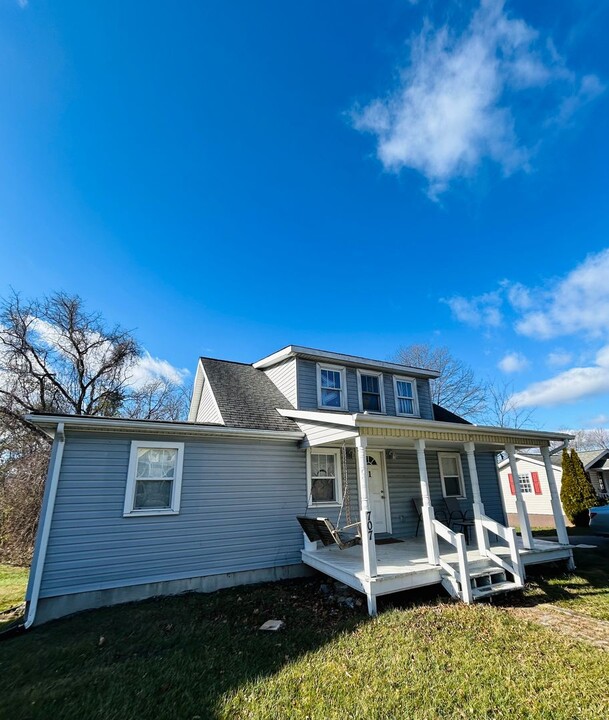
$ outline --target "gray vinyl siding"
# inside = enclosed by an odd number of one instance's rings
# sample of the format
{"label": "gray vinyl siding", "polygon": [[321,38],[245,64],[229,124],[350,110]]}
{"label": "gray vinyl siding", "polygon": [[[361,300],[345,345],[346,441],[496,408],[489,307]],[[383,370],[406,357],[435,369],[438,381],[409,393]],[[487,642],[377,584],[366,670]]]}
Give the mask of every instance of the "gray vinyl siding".
{"label": "gray vinyl siding", "polygon": [[205,382],[202,390],[201,397],[197,414],[196,421],[206,423],[223,423],[223,419],[217,405],[209,382]]}
{"label": "gray vinyl siding", "polygon": [[432,420],[434,419],[431,394],[430,385],[430,381],[426,379],[417,378],[416,382],[417,386],[417,391],[419,406],[420,418]]}
{"label": "gray vinyl siding", "polygon": [[[297,386],[298,391],[297,404],[298,409],[305,410],[318,410],[317,385],[317,362],[298,358],[296,361],[298,381]],[[348,412],[353,413],[360,412],[359,392],[358,387],[357,368],[346,367],[346,385]],[[433,412],[429,381],[423,378],[416,379],[420,418],[433,420]],[[396,411],[393,378],[393,373],[383,373],[383,386],[385,398],[386,414],[396,416]]]}
{"label": "gray vinyl siding", "polygon": [[[386,458],[387,475],[393,535],[406,538],[416,535],[417,517],[411,498],[421,498],[420,481],[416,451],[395,451],[395,459]],[[476,454],[476,462],[482,499],[488,516],[503,524],[505,521],[494,457],[492,453]],[[438,455],[436,451],[427,450],[425,454],[430,488],[431,502],[435,509],[438,519],[443,520],[441,512],[444,506]],[[461,461],[466,489],[466,499],[460,502],[461,508],[472,517],[472,493],[467,458],[462,453]],[[420,527],[419,537],[423,532]]]}
{"label": "gray vinyl siding", "polygon": [[264,372],[291,404],[293,408],[297,407],[296,358],[290,358],[272,367],[265,369]]}
{"label": "gray vinyl siding", "polygon": [[294,518],[306,507],[306,471],[305,454],[295,442],[249,441],[238,439],[198,439],[185,442],[181,506],[180,515],[123,518],[123,510],[131,439],[170,440],[166,437],[148,438],[73,433],[67,437],[42,580],[41,597],[167,580],[273,567],[300,563],[302,534]]}

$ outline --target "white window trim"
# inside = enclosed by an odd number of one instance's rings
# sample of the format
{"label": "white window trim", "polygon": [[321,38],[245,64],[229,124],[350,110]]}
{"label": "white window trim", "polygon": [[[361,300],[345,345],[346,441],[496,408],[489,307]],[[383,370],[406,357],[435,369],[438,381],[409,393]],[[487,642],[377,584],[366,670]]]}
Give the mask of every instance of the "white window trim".
{"label": "white window trim", "polygon": [[[126,489],[123,516],[128,517],[136,517],[179,514],[180,508],[182,476],[183,470],[184,443],[174,442],[146,441],[132,441],[131,446]],[[137,451],[142,448],[164,448],[177,450],[177,456],[174,480],[172,490],[171,507],[156,509],[152,508],[142,509],[134,509],[136,484]]]}
{"label": "white window trim", "polygon": [[[308,508],[332,507],[333,508],[341,506],[343,493],[342,482],[342,466],[341,451],[335,448],[321,447],[317,449],[308,448],[306,457],[307,471],[307,504]],[[336,472],[335,489],[336,500],[331,502],[312,502],[312,477],[311,458],[313,454],[334,455]]]}
{"label": "white window trim", "polygon": [[[323,363],[317,363],[317,394],[318,408],[339,411],[343,411],[347,409],[347,397],[346,374],[346,368],[343,366],[339,366]],[[329,370],[341,373],[341,406],[337,407],[325,405],[322,404],[321,373],[322,370]]]}
{"label": "white window trim", "polygon": [[359,403],[360,412],[364,412],[363,403],[363,394],[361,380],[362,375],[378,377],[379,381],[380,403],[381,407],[381,411],[364,411],[373,414],[386,414],[385,398],[384,393],[384,382],[383,373],[358,369],[357,372],[357,379]]}
{"label": "white window trim", "polygon": [[[440,472],[443,497],[445,498],[449,497],[459,499],[466,499],[465,485],[462,465],[460,453],[454,452],[438,452],[438,459]],[[457,459],[457,467],[461,494],[457,496],[447,494],[445,484],[442,459],[450,457]]]}
{"label": "white window trim", "polygon": [[[415,378],[406,376],[394,375],[393,378],[394,395],[395,403],[396,415],[400,416],[415,417],[420,417],[418,398],[417,384]],[[413,393],[413,405],[414,413],[403,413],[398,411],[398,389],[397,385],[398,381],[404,381],[412,383]]]}

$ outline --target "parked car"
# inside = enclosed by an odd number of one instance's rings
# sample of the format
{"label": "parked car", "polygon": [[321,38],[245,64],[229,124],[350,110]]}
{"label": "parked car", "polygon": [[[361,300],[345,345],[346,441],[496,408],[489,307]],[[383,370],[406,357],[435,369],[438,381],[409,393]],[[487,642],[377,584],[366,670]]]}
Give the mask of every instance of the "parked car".
{"label": "parked car", "polygon": [[600,533],[609,533],[609,505],[608,505],[589,508],[590,522],[589,526],[592,531]]}

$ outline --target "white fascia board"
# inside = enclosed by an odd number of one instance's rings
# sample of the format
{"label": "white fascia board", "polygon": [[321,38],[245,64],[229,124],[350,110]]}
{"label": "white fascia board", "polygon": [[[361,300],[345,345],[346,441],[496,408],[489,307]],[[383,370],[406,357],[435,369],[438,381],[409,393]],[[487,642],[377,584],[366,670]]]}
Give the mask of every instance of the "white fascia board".
{"label": "white fascia board", "polygon": [[213,436],[236,437],[255,439],[298,440],[304,438],[304,433],[300,431],[283,431],[225,427],[220,425],[208,425],[200,423],[160,421],[130,420],[117,418],[103,418],[91,416],[59,416],[35,415],[26,415],[26,420],[44,430],[53,429],[60,423],[64,424],[65,428],[93,432],[135,432],[153,435],[166,434],[173,436]]}
{"label": "white fascia board", "polygon": [[538,438],[545,441],[571,439],[571,435],[541,431],[530,431],[478,425],[411,418],[386,416],[381,416],[374,414],[359,413],[355,414],[314,411],[301,411],[289,409],[278,409],[279,414],[293,419],[324,424],[338,425],[352,427],[368,426],[394,428],[398,427],[437,431],[444,430],[475,435],[481,433],[513,437],[515,442],[522,438]]}
{"label": "white fascia board", "polygon": [[601,457],[609,452],[608,450],[601,450],[596,457],[586,464],[585,463],[584,468],[586,471],[600,459]]}
{"label": "white fascia board", "polygon": [[437,430],[453,430],[462,433],[470,432],[474,434],[480,433],[510,436],[515,439],[537,437],[544,440],[561,440],[573,439],[572,435],[567,434],[533,430],[522,430],[492,426],[481,426],[472,424],[458,423],[412,418],[390,417],[381,417],[359,413],[354,416],[357,425],[368,425],[393,427],[398,426],[422,428]]}
{"label": "white fascia board", "polygon": [[297,356],[357,367],[373,368],[399,374],[425,378],[437,378],[442,374],[438,371],[407,366],[400,364],[366,358],[333,352],[324,351],[307,347],[290,345],[252,364],[254,368],[261,369],[274,365],[290,357]]}
{"label": "white fascia board", "polygon": [[292,419],[323,424],[356,427],[355,415],[348,413],[336,413],[324,411],[306,411],[290,409],[277,409],[277,412],[281,415]]}

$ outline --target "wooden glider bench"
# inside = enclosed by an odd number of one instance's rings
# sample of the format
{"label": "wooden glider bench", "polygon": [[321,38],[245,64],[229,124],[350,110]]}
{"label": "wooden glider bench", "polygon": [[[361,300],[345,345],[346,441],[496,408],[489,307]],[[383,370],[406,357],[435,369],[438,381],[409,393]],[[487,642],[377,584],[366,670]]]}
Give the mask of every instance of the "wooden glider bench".
{"label": "wooden glider bench", "polygon": [[[311,542],[321,541],[324,546],[335,544],[342,550],[361,543],[360,530],[360,522],[356,523],[337,529],[328,518],[316,518],[304,516],[297,516],[297,519],[304,533]],[[356,535],[343,532],[355,528]]]}

